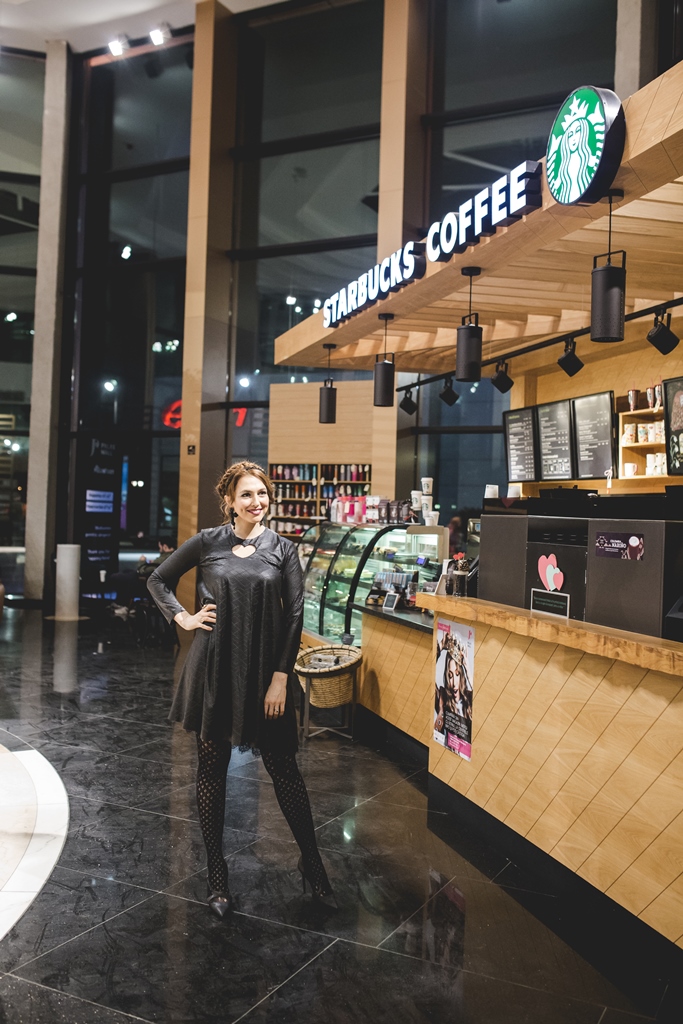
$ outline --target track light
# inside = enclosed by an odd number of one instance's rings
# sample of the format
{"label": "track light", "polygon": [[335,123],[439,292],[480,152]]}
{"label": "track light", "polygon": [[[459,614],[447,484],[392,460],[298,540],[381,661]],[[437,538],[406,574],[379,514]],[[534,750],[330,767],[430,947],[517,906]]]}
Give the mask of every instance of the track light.
{"label": "track light", "polygon": [[571,377],[578,373],[584,367],[584,363],[576,354],[576,343],[574,339],[566,339],[564,354],[557,359],[558,364],[567,375]]}
{"label": "track light", "polygon": [[319,423],[324,424],[332,424],[336,423],[336,406],[337,390],[334,386],[334,382],[330,375],[331,371],[330,367],[331,355],[331,351],[335,349],[336,345],[332,343],[324,343],[323,347],[328,351],[328,377],[324,382],[319,394]]}
{"label": "track light", "polygon": [[453,377],[448,377],[441,392],[439,394],[439,398],[446,404],[451,407],[458,401],[459,395],[453,388]]}
{"label": "track light", "polygon": [[394,356],[390,353],[388,358],[386,351],[388,323],[394,319],[394,315],[390,313],[379,313],[378,318],[384,322],[384,356],[381,361],[378,353],[373,373],[374,383],[374,391],[373,406],[378,407],[394,407],[394,387],[395,375]]}
{"label": "track light", "polygon": [[121,34],[108,43],[109,50],[113,56],[118,57],[122,56],[124,52],[130,48],[130,42],[129,37],[125,34]]}
{"label": "track light", "polygon": [[671,316],[670,312],[666,317],[666,324],[664,321],[664,314],[655,314],[654,324],[647,336],[647,340],[663,355],[667,355],[673,351],[679,343],[679,338],[670,330]]}
{"label": "track light", "polygon": [[412,395],[409,389],[402,400],[399,404],[399,408],[403,410],[408,415],[412,415],[416,412],[418,407],[416,402],[412,399]]}
{"label": "track light", "polygon": [[503,360],[499,360],[496,366],[496,371],[491,378],[492,385],[500,392],[504,394],[511,390],[514,384],[513,380],[508,373],[508,364]]}
{"label": "track light", "polygon": [[167,42],[171,37],[171,31],[170,27],[167,23],[163,23],[149,32],[151,42],[156,46],[160,46]]}
{"label": "track light", "polygon": [[461,326],[457,328],[457,341],[455,379],[462,382],[478,382],[481,378],[482,340],[483,332],[478,321],[478,313],[472,313],[472,285],[473,277],[481,274],[481,267],[462,267],[461,273],[469,278],[469,314],[462,318]]}

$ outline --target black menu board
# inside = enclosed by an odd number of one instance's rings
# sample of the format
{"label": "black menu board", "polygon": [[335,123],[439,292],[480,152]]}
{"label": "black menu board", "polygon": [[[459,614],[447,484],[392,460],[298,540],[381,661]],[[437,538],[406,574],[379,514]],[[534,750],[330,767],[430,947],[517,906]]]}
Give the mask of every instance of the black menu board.
{"label": "black menu board", "polygon": [[572,479],[572,456],[570,402],[566,400],[537,406],[537,413],[540,459],[540,480],[545,481]]}
{"label": "black menu board", "polygon": [[599,479],[614,471],[613,420],[614,392],[604,392],[574,399],[572,403],[574,424],[576,479]]}
{"label": "black menu board", "polygon": [[509,482],[518,482],[533,481],[537,480],[536,457],[535,424],[535,411],[533,407],[508,411],[504,413],[504,422]]}

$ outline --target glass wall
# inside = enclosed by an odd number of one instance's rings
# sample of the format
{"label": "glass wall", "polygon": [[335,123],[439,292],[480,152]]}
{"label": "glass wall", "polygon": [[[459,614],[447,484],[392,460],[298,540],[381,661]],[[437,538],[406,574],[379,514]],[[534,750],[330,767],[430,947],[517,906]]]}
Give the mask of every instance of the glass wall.
{"label": "glass wall", "polygon": [[[274,338],[318,310],[324,299],[375,262],[376,248],[383,7],[381,0],[363,0],[353,4],[305,12],[301,9],[269,18],[259,13],[244,18],[240,31],[240,79],[237,218],[238,230],[234,252],[236,289],[235,376],[230,392],[232,406],[248,400],[266,403],[271,382],[322,380],[326,373],[301,367],[274,367]],[[232,425],[232,454],[267,455],[267,409],[251,410]],[[336,373],[341,380],[368,376],[365,372]]]}
{"label": "glass wall", "polygon": [[430,118],[433,170],[431,201],[433,220],[441,217],[469,194],[481,189],[524,159],[539,159],[545,152],[548,133],[560,103],[569,92],[580,84],[613,87],[616,33],[616,0],[565,0],[560,5],[541,0],[516,0],[506,3],[495,0],[461,0],[457,3],[435,3],[434,90],[432,112]]}
{"label": "glass wall", "polygon": [[94,437],[115,444],[117,472],[121,475],[121,542],[148,550],[155,538],[176,536],[181,406],[186,242],[193,49],[191,38],[181,37],[150,54],[131,51],[121,61],[98,58],[85,63],[83,81],[79,236],[75,247],[74,294],[76,407],[73,414],[78,466]]}
{"label": "glass wall", "polygon": [[[42,129],[45,66],[42,58],[0,52],[0,548],[23,547],[24,541],[32,367],[33,329],[40,187]],[[21,575],[13,571],[8,587],[14,592],[22,591]],[[9,557],[13,568],[17,553],[6,552],[0,556],[4,562]],[[0,571],[9,582],[9,575]]]}

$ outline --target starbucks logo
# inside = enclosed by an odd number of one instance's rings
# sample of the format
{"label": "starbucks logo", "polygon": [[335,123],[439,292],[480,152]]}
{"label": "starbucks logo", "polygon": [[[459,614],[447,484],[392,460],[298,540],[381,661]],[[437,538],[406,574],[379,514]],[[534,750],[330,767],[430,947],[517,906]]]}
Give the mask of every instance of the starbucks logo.
{"label": "starbucks logo", "polygon": [[602,198],[611,185],[620,163],[623,152],[625,129],[623,109],[617,95],[609,90],[581,86],[567,97],[556,118],[550,133],[547,150],[546,171],[550,191],[557,202],[565,205],[577,203],[591,204]]}

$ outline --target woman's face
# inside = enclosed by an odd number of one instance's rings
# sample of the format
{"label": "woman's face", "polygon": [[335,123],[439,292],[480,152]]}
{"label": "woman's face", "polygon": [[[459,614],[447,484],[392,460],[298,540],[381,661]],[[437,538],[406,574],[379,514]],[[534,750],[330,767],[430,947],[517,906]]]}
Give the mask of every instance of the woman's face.
{"label": "woman's face", "polygon": [[580,123],[576,121],[568,127],[566,135],[568,148],[570,152],[574,152],[578,149],[581,133]]}
{"label": "woman's face", "polygon": [[269,501],[268,492],[264,484],[258,477],[251,475],[244,475],[238,481],[232,506],[236,516],[245,526],[247,525],[251,528],[262,521],[269,507]]}

